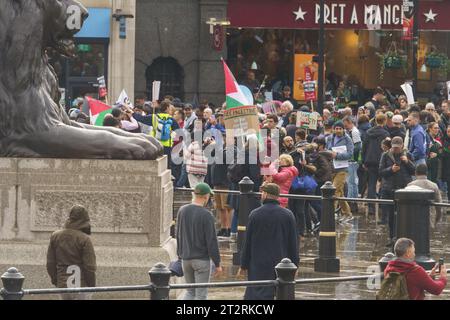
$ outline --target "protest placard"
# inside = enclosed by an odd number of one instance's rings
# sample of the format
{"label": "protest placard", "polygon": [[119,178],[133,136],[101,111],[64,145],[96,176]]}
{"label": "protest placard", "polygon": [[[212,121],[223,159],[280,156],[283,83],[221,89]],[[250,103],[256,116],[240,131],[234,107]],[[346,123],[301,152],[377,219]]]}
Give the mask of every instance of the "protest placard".
{"label": "protest placard", "polygon": [[313,130],[317,130],[319,115],[316,113],[310,113],[299,111],[297,113],[297,127],[305,129]]}
{"label": "protest placard", "polygon": [[152,101],[157,101],[161,98],[160,97],[161,81],[155,81],[153,82],[152,91]]}

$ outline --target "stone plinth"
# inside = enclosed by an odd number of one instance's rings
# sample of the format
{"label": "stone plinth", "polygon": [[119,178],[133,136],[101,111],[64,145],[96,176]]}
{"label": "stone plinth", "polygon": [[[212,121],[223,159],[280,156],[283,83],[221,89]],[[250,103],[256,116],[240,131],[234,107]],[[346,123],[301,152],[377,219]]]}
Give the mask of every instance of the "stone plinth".
{"label": "stone plinth", "polygon": [[[173,187],[171,180],[171,174],[167,167],[167,158],[163,157],[155,161],[76,160],[50,159],[24,159],[0,158],[0,275],[14,265],[25,275],[24,289],[52,287],[46,269],[46,254],[51,233],[63,227],[71,207],[75,204],[81,204],[87,208],[91,219],[92,229],[92,239],[97,258],[97,286],[126,285],[143,285],[149,282],[148,270],[158,262],[168,263],[176,258],[176,243],[170,236],[170,229],[172,221]],[[96,294],[93,298],[102,299],[128,299],[139,298],[148,299],[149,292],[117,292],[119,293]],[[58,297],[51,296],[26,298],[37,299],[53,299]]]}
{"label": "stone plinth", "polygon": [[159,247],[169,240],[172,217],[173,188],[170,172],[167,168],[167,161],[165,157],[155,161],[76,160],[48,159],[0,159],[0,240],[18,240],[23,241],[48,240],[52,232],[63,227],[71,207],[75,204],[85,205],[90,215],[94,242],[99,245],[144,245]]}

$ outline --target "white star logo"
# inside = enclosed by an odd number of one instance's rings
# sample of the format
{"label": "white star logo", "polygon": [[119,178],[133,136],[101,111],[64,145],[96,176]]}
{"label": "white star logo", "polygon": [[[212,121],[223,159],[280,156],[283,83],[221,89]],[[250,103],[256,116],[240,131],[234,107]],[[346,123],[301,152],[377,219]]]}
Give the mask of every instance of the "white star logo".
{"label": "white star logo", "polygon": [[426,22],[431,22],[431,21],[435,22],[435,19],[438,14],[434,13],[433,12],[431,8],[428,13],[424,13],[424,14],[426,18]]}
{"label": "white star logo", "polygon": [[307,12],[302,10],[301,6],[300,5],[298,11],[293,11],[293,12],[296,17],[295,16],[295,21],[300,20],[298,19],[302,19],[304,22],[305,16],[307,13]]}

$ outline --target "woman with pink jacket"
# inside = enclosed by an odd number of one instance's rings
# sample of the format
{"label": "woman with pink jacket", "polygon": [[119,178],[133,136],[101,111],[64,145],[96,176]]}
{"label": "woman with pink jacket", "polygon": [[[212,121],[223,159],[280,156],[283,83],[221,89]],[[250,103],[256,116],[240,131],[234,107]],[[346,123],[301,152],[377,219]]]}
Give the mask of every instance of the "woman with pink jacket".
{"label": "woman with pink jacket", "polygon": [[[265,179],[269,182],[272,182],[276,184],[280,187],[281,194],[289,194],[290,189],[293,181],[299,174],[298,170],[294,165],[294,160],[290,155],[284,154],[279,157],[278,164],[279,162],[279,168],[277,172],[270,176]],[[279,197],[279,200],[282,207],[286,208],[288,204],[288,199]],[[274,167],[272,168],[276,171]]]}

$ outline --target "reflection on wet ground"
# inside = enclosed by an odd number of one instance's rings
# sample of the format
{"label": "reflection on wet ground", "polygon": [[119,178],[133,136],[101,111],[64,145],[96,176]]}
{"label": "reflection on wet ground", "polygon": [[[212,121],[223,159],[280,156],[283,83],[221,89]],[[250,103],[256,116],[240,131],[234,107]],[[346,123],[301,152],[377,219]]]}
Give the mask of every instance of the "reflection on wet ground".
{"label": "reflection on wet ground", "polygon": [[[370,266],[377,268],[379,259],[391,249],[385,247],[388,240],[387,231],[387,226],[381,225],[376,225],[374,216],[357,216],[349,224],[337,226],[337,257],[340,258],[341,270],[340,274],[314,273],[314,260],[318,255],[318,239],[313,237],[307,238],[300,246],[300,269],[298,279],[343,276],[363,275],[371,273]],[[296,299],[317,299],[362,300],[374,300],[377,289],[369,289],[366,281],[316,284],[297,285],[296,294]],[[440,257],[444,257],[446,262],[450,262],[450,222],[444,221],[439,224],[436,229],[431,231],[431,256],[437,261]],[[221,241],[221,247],[224,269],[223,275],[213,281],[247,280],[236,276],[238,268],[232,265],[232,253],[235,248],[235,242]],[[215,300],[242,300],[245,288],[223,288],[209,290],[209,298]],[[450,299],[450,287],[439,297],[427,295],[427,299]]]}

